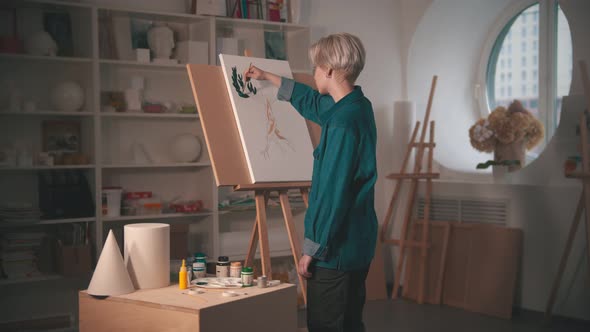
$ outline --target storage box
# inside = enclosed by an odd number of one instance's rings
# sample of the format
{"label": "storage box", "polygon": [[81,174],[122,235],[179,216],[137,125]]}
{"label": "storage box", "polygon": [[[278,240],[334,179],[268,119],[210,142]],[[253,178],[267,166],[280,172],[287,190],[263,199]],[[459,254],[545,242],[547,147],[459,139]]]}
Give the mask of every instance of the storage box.
{"label": "storage box", "polygon": [[90,245],[70,246],[58,245],[57,252],[58,273],[67,276],[83,276],[89,274],[92,270],[91,248]]}
{"label": "storage box", "polygon": [[135,49],[136,56],[136,60],[141,63],[149,63],[150,61],[150,50],[148,49],[136,48],[138,49]]}
{"label": "storage box", "polygon": [[208,42],[194,41],[181,41],[176,44],[175,52],[176,52],[175,58],[179,60],[180,63],[185,64],[189,63],[192,64],[209,64],[209,54]]}
{"label": "storage box", "polygon": [[[244,45],[243,40],[232,38],[217,38],[217,42],[216,53],[217,55],[221,54],[236,55],[243,55],[244,51]],[[221,65],[219,59],[217,56],[217,65]]]}
{"label": "storage box", "polygon": [[199,15],[225,16],[227,16],[226,5],[226,0],[196,0],[196,14]]}

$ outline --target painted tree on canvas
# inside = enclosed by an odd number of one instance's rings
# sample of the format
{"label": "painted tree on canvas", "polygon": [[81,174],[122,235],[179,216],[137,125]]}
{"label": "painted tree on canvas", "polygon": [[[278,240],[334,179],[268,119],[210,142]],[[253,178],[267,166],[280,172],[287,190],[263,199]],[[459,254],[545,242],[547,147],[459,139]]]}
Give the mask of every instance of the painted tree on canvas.
{"label": "painted tree on canvas", "polygon": [[238,74],[237,67],[233,66],[231,76],[232,84],[239,97],[244,98],[250,98],[258,95],[258,98],[252,98],[252,101],[261,103],[261,107],[264,107],[265,112],[266,124],[265,128],[266,144],[264,148],[260,152],[264,157],[266,159],[270,159],[270,152],[271,146],[276,145],[281,151],[285,151],[287,148],[295,151],[294,147],[287,138],[282,135],[272,108],[273,103],[277,101],[276,98],[270,98],[262,93],[258,94],[259,90],[251,80],[244,81],[243,75]]}

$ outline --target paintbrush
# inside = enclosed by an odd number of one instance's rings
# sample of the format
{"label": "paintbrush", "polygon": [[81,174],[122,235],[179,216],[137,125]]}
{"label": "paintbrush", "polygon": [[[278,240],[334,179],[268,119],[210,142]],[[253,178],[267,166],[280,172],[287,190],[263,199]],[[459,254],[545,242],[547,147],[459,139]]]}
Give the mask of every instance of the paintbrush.
{"label": "paintbrush", "polygon": [[[251,61],[248,69],[248,72],[249,74],[252,67],[252,63]],[[250,77],[246,77],[246,82],[249,82],[250,81]]]}

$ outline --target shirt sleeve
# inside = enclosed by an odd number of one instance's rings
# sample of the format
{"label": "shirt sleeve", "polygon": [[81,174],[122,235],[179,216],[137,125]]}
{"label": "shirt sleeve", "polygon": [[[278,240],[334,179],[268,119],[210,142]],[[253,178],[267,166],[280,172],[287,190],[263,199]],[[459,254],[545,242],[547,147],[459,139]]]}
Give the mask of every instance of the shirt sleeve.
{"label": "shirt sleeve", "polygon": [[353,195],[354,175],[358,164],[357,155],[357,150],[359,142],[358,138],[351,129],[336,127],[329,128],[326,146],[326,153],[322,161],[320,172],[322,176],[317,187],[311,190],[317,190],[315,203],[317,208],[308,211],[312,227],[306,227],[303,248],[303,253],[323,261],[328,255],[330,245],[339,231],[343,226],[344,218],[353,203]]}
{"label": "shirt sleeve", "polygon": [[321,125],[321,121],[319,115],[322,109],[327,110],[334,104],[333,99],[328,95],[321,95],[319,92],[304,84],[299,83],[289,78],[281,77],[281,85],[278,92],[277,97],[280,100],[290,102],[295,109],[305,118],[311,121]]}

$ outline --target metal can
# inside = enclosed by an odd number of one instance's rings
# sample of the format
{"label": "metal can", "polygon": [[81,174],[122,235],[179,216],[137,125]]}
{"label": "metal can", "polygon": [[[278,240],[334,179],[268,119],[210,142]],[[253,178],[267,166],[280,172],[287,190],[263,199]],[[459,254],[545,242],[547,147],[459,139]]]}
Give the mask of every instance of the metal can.
{"label": "metal can", "polygon": [[259,288],[266,288],[267,286],[267,277],[264,275],[260,276],[259,275],[257,283]]}

